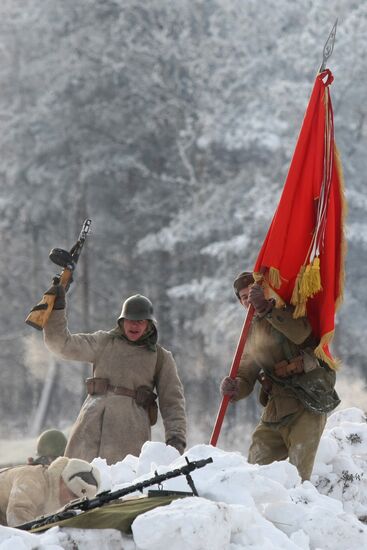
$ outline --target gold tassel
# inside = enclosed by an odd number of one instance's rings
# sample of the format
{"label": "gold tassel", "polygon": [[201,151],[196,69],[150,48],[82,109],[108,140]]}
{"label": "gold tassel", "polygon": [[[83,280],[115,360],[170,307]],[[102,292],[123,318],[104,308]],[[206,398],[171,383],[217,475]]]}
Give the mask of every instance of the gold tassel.
{"label": "gold tassel", "polygon": [[270,267],[269,272],[269,280],[270,284],[272,287],[277,289],[281,287],[281,278],[280,274],[279,269],[272,267]]}
{"label": "gold tassel", "polygon": [[304,298],[301,291],[301,286],[305,273],[305,266],[301,266],[300,270],[296,278],[292,295],[291,300],[291,304],[295,306],[293,314],[293,318],[297,318],[302,317],[306,315],[306,303],[307,299]]}
{"label": "gold tassel", "polygon": [[300,302],[300,282],[302,278],[305,268],[305,266],[301,266],[300,270],[296,278],[292,295],[291,300],[291,304],[295,306]]}
{"label": "gold tassel", "polygon": [[318,257],[315,257],[312,264],[308,264],[305,269],[300,279],[299,288],[299,297],[300,301],[307,301],[307,299],[312,297],[323,288],[321,287],[320,266],[320,261]]}
{"label": "gold tassel", "polygon": [[299,301],[306,301],[309,296],[310,296],[310,265],[308,264],[304,270],[301,279],[300,277],[299,290]]}
{"label": "gold tassel", "polygon": [[319,257],[315,257],[313,261],[312,265],[310,268],[310,287],[312,291],[312,296],[322,290],[321,280],[320,269],[320,261]]}

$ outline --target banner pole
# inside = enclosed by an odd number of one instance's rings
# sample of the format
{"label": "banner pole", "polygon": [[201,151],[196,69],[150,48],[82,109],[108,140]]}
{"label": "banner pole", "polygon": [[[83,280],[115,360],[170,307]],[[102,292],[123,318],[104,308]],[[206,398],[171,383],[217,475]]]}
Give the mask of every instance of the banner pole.
{"label": "banner pole", "polygon": [[[238,342],[237,347],[232,363],[229,374],[230,378],[235,379],[238,371],[240,362],[247,338],[249,330],[254,313],[254,309],[252,305],[250,305],[247,311],[241,334]],[[210,440],[210,445],[216,446],[222,425],[229,401],[229,396],[223,396],[217,416],[213,431]]]}

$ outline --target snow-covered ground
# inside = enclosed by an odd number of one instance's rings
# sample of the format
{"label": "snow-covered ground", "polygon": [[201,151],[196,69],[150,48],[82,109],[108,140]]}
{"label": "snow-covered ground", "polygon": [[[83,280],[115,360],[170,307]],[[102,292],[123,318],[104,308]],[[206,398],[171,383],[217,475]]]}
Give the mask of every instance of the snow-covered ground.
{"label": "snow-covered ground", "polygon": [[[58,550],[62,549],[155,550],[279,550],[361,550],[367,547],[367,417],[361,409],[351,408],[336,412],[330,416],[320,445],[311,482],[301,482],[296,469],[287,462],[277,462],[267,466],[249,465],[244,456],[237,452],[228,452],[206,445],[197,445],[185,453],[191,461],[211,457],[214,463],[194,472],[192,476],[200,496],[184,498],[139,516],[132,525],[132,537],[113,530],[82,530],[53,528],[40,536],[5,527],[0,527],[0,550]],[[94,461],[101,471],[104,489],[116,489],[153,476],[156,469],[160,473],[182,466],[185,462],[174,449],[156,441],[145,444],[139,457],[128,456],[121,462],[109,467],[102,458]],[[164,488],[188,490],[184,476],[166,481]]]}

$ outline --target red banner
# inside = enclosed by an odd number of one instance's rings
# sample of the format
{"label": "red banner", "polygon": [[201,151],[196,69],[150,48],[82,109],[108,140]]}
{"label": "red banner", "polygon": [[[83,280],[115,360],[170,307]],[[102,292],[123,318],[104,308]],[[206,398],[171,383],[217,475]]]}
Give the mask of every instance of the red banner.
{"label": "red banner", "polygon": [[280,200],[254,268],[254,272],[260,272],[261,268],[266,268],[266,280],[269,285],[284,302],[291,303],[295,306],[295,317],[307,315],[315,335],[320,341],[315,353],[332,367],[336,366],[328,347],[333,335],[335,312],[343,296],[345,239],[343,230],[344,224],[345,203],[343,193],[343,178],[341,165],[334,140],[333,112],[329,87],[333,80],[331,72],[327,70],[317,75]]}

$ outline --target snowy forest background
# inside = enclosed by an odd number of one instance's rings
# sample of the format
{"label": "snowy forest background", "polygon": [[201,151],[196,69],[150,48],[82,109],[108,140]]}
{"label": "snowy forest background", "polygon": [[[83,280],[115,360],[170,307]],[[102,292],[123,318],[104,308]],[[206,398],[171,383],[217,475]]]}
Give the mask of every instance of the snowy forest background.
{"label": "snowy forest background", "polygon": [[[68,297],[70,327],[73,333],[113,328],[124,298],[139,291],[152,299],[159,322],[160,342],[174,353],[186,392],[189,421],[189,443],[208,442],[220,400],[217,385],[228,372],[244,317],[231,289],[234,275],[253,265],[280,195],[314,79],[322,59],[322,49],[335,19],[339,18],[335,47],[329,66],[336,77],[331,89],[335,115],[336,138],[343,162],[349,213],[347,228],[348,247],[345,301],[339,313],[334,352],[344,363],[337,385],[345,406],[365,407],[367,337],[366,251],[367,49],[367,1],[282,0],[148,0],[0,0],[0,291],[0,321],[1,417],[0,438],[33,435],[42,427],[66,428],[74,421],[81,404],[86,367],[53,360],[43,347],[42,334],[24,324],[25,317],[49,285],[58,268],[47,257],[52,247],[71,248],[86,217],[92,218],[92,229]],[[221,447],[243,449],[258,412],[256,395],[230,409],[221,438]]]}

